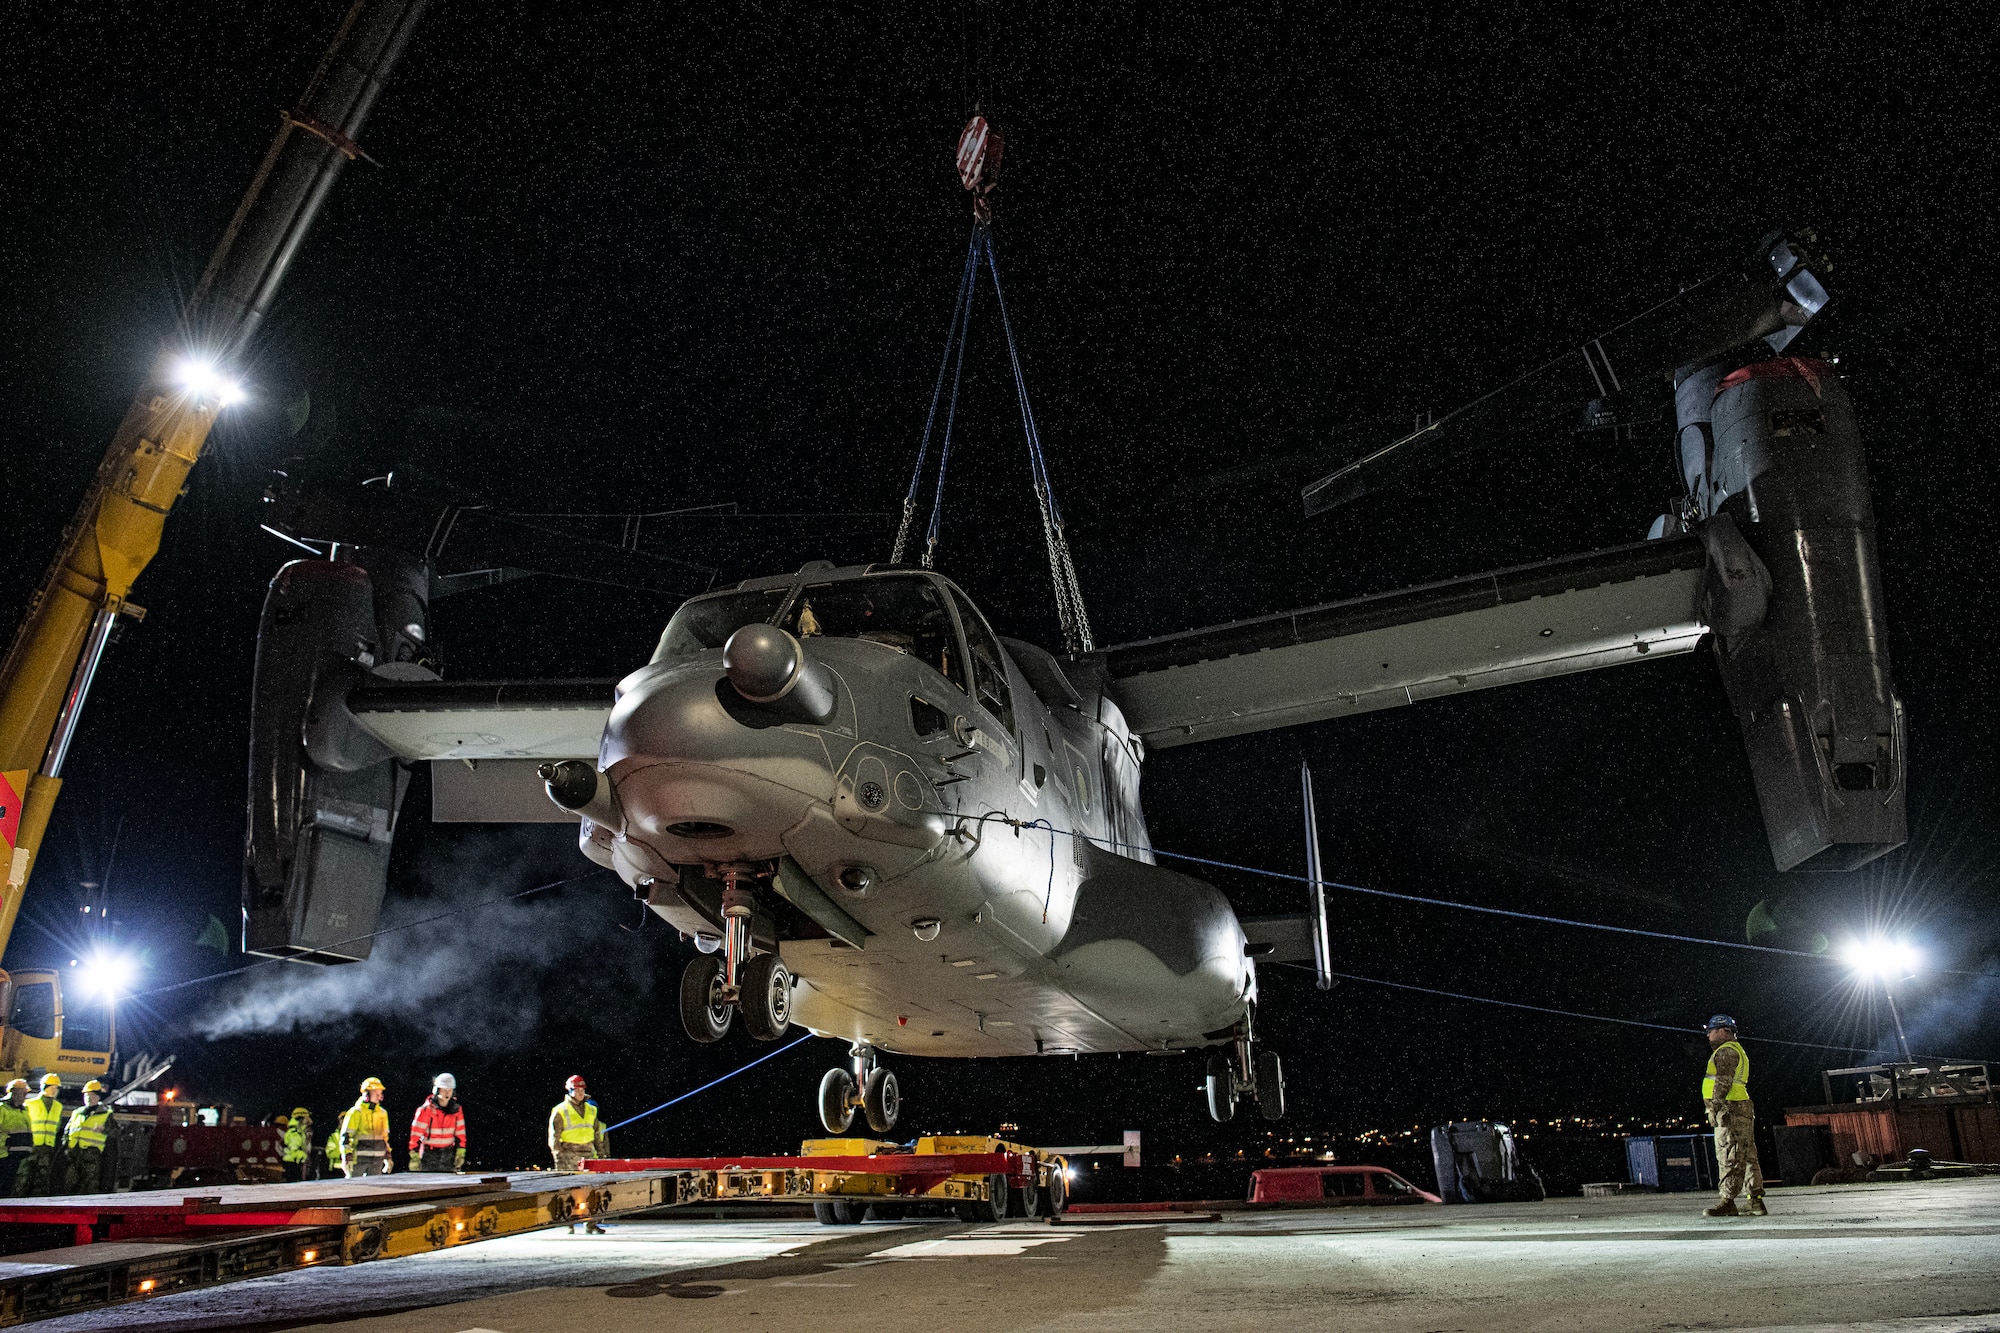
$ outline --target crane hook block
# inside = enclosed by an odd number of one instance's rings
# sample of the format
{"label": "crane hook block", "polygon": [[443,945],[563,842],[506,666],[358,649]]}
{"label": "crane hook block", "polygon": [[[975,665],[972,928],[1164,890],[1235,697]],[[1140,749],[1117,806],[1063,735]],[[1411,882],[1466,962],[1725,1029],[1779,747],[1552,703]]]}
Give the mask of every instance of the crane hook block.
{"label": "crane hook block", "polygon": [[975,196],[975,215],[981,222],[990,221],[990,203],[988,197],[997,181],[1004,149],[1003,136],[981,115],[974,115],[963,129],[957,146],[956,165],[961,184]]}

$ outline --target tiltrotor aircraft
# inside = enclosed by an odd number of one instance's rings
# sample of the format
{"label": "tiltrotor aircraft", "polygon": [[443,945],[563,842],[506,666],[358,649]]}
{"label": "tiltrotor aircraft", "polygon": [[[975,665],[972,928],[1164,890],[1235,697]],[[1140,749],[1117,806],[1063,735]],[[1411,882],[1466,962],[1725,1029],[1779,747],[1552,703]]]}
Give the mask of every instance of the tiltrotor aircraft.
{"label": "tiltrotor aircraft", "polygon": [[1550,426],[1639,435],[1653,422],[1679,453],[1686,499],[1636,544],[1061,657],[997,632],[958,586],[926,568],[817,564],[685,600],[649,660],[621,680],[446,681],[424,666],[429,594],[442,586],[442,517],[421,514],[406,544],[380,523],[358,537],[279,517],[297,536],[358,542],[346,558],[293,561],[271,583],[260,634],[244,908],[247,951],[329,964],[366,958],[409,764],[432,763],[434,820],[579,822],[579,847],[699,948],[682,979],[681,1012],[693,1040],[721,1040],[736,1017],[763,1042],[797,1026],[849,1044],[853,1065],[828,1072],[818,1107],[829,1131],[844,1131],[859,1108],[878,1132],[895,1124],[899,1096],[883,1055],[974,1057],[1211,1049],[1206,1087],[1217,1120],[1249,1097],[1272,1119],[1284,1108],[1278,1058],[1252,1046],[1261,959],[1328,962],[1324,909],[1314,893],[1297,916],[1243,921],[1213,886],[1154,862],[1139,800],[1147,752],[1691,650],[1711,638],[1746,745],[1777,867],[1851,869],[1904,841],[1905,729],[1890,677],[1865,459],[1848,397],[1833,366],[1790,346],[1828,299],[1800,243],[1772,235],[1749,261],[1523,379],[1306,489],[1309,512],[1352,498],[1452,443]]}

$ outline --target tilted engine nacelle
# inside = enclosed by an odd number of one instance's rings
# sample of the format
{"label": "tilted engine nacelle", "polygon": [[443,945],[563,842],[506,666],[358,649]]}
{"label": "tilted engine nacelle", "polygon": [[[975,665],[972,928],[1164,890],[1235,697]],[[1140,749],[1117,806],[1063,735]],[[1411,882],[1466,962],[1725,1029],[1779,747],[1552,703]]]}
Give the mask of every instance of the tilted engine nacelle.
{"label": "tilted engine nacelle", "polygon": [[428,634],[428,576],[422,564],[379,548],[363,549],[354,561],[299,560],[282,567],[270,585],[260,624],[252,708],[248,825],[242,893],[245,953],[325,964],[361,961],[368,958],[385,889],[393,832],[410,773],[355,721],[344,700],[352,688],[375,679],[435,679],[421,663]]}
{"label": "tilted engine nacelle", "polygon": [[1738,366],[1726,360],[1681,373],[1676,390],[1681,463],[1712,560],[1704,610],[1733,710],[1742,730],[1775,863],[1780,870],[1852,870],[1906,841],[1906,739],[1902,706],[1894,693],[1866,460],[1850,401],[1832,366],[1822,361],[1782,356]]}

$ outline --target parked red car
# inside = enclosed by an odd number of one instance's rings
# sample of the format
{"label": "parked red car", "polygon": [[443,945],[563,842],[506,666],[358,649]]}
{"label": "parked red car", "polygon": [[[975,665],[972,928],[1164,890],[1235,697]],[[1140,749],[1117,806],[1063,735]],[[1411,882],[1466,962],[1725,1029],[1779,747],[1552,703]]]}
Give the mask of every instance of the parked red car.
{"label": "parked red car", "polygon": [[1388,1169],[1380,1166],[1326,1166],[1261,1169],[1253,1172],[1248,1201],[1254,1204],[1308,1204],[1328,1206],[1444,1203],[1439,1196],[1415,1186]]}

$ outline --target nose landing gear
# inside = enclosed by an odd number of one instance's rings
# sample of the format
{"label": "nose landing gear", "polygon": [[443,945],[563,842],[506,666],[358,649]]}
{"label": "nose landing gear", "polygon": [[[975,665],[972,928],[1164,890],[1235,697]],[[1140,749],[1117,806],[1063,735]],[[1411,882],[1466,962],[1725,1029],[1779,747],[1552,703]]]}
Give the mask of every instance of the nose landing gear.
{"label": "nose landing gear", "polygon": [[1204,1088],[1211,1117],[1220,1124],[1233,1120],[1238,1100],[1245,1098],[1255,1100],[1264,1118],[1271,1121],[1282,1120],[1285,1110],[1284,1084],[1280,1057],[1273,1051],[1253,1052],[1252,1020],[1247,1015],[1235,1031],[1233,1055],[1217,1052],[1209,1057]]}
{"label": "nose landing gear", "polygon": [[713,1043],[725,1036],[738,1010],[750,1035],[760,1041],[773,1041],[784,1035],[790,1025],[792,977],[776,953],[755,953],[750,930],[755,903],[749,884],[756,872],[751,867],[727,866],[723,868],[725,887],[722,897],[723,932],[719,953],[706,951],[692,960],[683,975],[680,991],[680,1011],[686,1033],[696,1042]]}
{"label": "nose landing gear", "polygon": [[900,1090],[893,1072],[880,1064],[878,1054],[873,1048],[857,1044],[852,1051],[853,1071],[837,1067],[828,1071],[820,1086],[818,1103],[822,1124],[829,1133],[844,1134],[852,1124],[855,1109],[861,1109],[870,1128],[877,1133],[886,1133],[893,1129],[900,1113]]}

